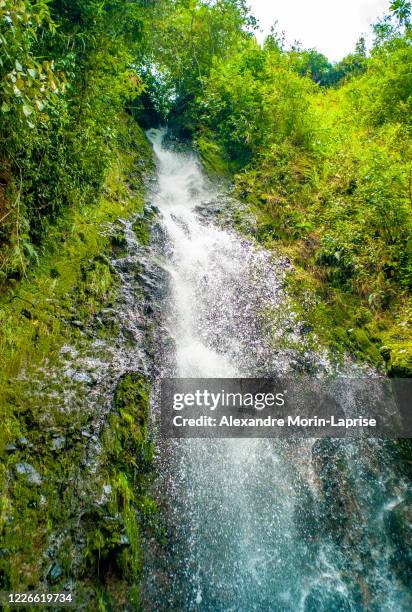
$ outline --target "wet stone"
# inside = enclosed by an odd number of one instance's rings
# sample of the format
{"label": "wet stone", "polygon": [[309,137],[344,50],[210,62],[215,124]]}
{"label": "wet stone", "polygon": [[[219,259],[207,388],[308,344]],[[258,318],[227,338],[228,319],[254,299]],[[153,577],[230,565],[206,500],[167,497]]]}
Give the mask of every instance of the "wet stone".
{"label": "wet stone", "polygon": [[391,563],[394,570],[401,580],[406,584],[412,584],[412,496],[394,507],[387,515],[385,521],[385,526],[390,539],[395,546],[397,552],[392,556]]}
{"label": "wet stone", "polygon": [[63,574],[63,571],[61,567],[58,563],[54,563],[49,572],[47,576],[48,581],[52,584],[53,584],[59,581]]}
{"label": "wet stone", "polygon": [[25,477],[27,481],[31,484],[40,485],[42,480],[39,474],[31,464],[26,462],[16,463],[15,469],[17,474]]}

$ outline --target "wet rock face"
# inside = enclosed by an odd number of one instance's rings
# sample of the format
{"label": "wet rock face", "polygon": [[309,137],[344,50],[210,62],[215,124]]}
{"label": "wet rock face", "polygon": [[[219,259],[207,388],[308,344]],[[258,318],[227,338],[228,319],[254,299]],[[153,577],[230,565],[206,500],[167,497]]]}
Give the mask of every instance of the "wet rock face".
{"label": "wet rock face", "polygon": [[161,268],[154,265],[148,260],[143,260],[143,268],[137,275],[137,279],[141,288],[146,295],[150,297],[152,302],[156,302],[165,298],[168,290],[168,284],[169,278],[167,272]]}
{"label": "wet rock face", "polygon": [[[58,361],[38,372],[35,380],[27,378],[24,383],[28,398],[22,407],[27,413],[27,437],[19,434],[5,448],[10,465],[10,481],[22,506],[7,518],[11,544],[1,560],[0,575],[8,565],[14,546],[21,546],[30,561],[30,583],[45,589],[74,589],[85,602],[81,609],[87,609],[87,601],[95,602],[95,587],[111,589],[113,585],[120,593],[112,593],[113,601],[138,581],[141,570],[139,521],[142,507],[148,500],[148,484],[152,461],[152,448],[147,436],[148,425],[150,381],[153,376],[152,356],[154,351],[152,332],[160,313],[159,296],[164,293],[165,274],[151,259],[149,248],[141,244],[132,230],[132,223],[118,220],[112,229],[107,229],[111,245],[110,260],[102,255],[86,263],[82,270],[83,291],[79,297],[79,307],[70,311],[65,322],[68,331],[67,342],[61,349]],[[14,544],[13,527],[19,514],[23,518],[27,507],[36,512],[32,518],[27,512],[26,531],[44,535],[37,554],[29,557],[31,543],[24,541]],[[34,430],[33,424],[39,413],[44,414],[41,428]],[[89,300],[97,300],[92,318],[87,313]],[[150,224],[153,211],[143,215],[145,223]],[[96,289],[103,282],[102,298]],[[43,527],[48,520],[49,532]]]}
{"label": "wet rock face", "polygon": [[331,539],[339,546],[350,543],[355,549],[362,537],[362,530],[356,526],[362,525],[362,510],[354,483],[353,475],[350,466],[351,460],[348,456],[348,445],[346,439],[328,439],[316,441],[312,449],[312,460],[321,493],[320,504],[318,511],[318,521],[324,536]]}
{"label": "wet rock face", "polygon": [[320,513],[322,519],[323,530],[339,543],[343,541],[353,519],[353,515],[356,509],[356,502],[353,497],[353,493],[348,482],[348,474],[344,449],[344,440],[324,439],[316,441],[312,450],[312,459],[322,492],[322,499]]}
{"label": "wet rock face", "polygon": [[391,557],[391,564],[394,571],[399,578],[407,585],[412,584],[412,494],[407,499],[401,502],[388,512],[385,518],[385,525],[389,537],[396,551]]}
{"label": "wet rock face", "polygon": [[321,523],[315,499],[308,485],[300,477],[296,484],[300,492],[301,503],[297,504],[294,510],[294,523],[299,533],[299,537],[304,541],[308,543],[315,542],[318,538],[319,531],[321,530]]}

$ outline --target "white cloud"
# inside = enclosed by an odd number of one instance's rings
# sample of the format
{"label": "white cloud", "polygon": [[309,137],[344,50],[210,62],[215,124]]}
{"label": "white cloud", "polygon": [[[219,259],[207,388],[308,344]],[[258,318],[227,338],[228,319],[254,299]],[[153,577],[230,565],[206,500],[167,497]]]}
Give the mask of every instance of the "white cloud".
{"label": "white cloud", "polygon": [[361,35],[366,35],[370,40],[370,26],[384,14],[388,12],[389,0],[249,0],[253,14],[258,18],[263,32],[257,33],[257,38],[261,41],[276,21],[278,22],[277,29],[285,32],[286,38],[289,43],[299,40],[305,48],[315,48],[326,55],[330,60],[335,61],[339,60],[353,50],[357,41]]}

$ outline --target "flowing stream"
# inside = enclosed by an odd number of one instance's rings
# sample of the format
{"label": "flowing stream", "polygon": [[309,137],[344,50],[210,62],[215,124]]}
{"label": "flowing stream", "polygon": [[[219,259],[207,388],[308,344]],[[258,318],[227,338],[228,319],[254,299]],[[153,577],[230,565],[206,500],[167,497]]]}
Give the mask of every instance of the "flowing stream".
{"label": "flowing stream", "polygon": [[[158,475],[156,491],[165,525],[165,544],[148,543],[143,598],[146,610],[265,611],[412,610],[412,600],[402,572],[402,555],[396,545],[390,513],[404,502],[406,485],[390,463],[384,445],[377,441],[355,442],[332,440],[159,440]],[[207,181],[196,155],[165,146],[163,130],[149,132],[157,160],[158,175],[152,203],[159,209],[159,236],[153,255],[168,275],[168,288],[162,299],[164,349],[159,351],[160,374],[184,377],[257,377],[290,372],[303,365],[308,369],[321,372],[332,367],[323,353],[306,348],[305,334],[284,293],[283,279],[289,264],[217,224],[211,214],[220,198],[219,190]]]}

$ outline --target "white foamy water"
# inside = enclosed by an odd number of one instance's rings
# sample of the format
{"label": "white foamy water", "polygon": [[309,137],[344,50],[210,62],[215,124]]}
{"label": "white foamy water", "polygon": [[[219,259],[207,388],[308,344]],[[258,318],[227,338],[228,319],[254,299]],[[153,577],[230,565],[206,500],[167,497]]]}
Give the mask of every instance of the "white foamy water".
{"label": "white foamy water", "polygon": [[[365,467],[364,455],[381,451],[348,443],[341,450],[349,465],[341,490],[332,487],[331,495],[342,496],[342,521],[349,520],[342,531],[339,519],[328,514],[328,491],[321,487],[313,459],[314,441],[234,440],[184,440],[159,442],[159,475],[157,486],[169,544],[150,559],[144,594],[144,609],[163,610],[331,612],[341,610],[406,610],[411,601],[405,589],[390,570],[390,545],[383,532],[384,512],[393,478],[382,470],[379,477]],[[196,156],[168,149],[163,143],[164,131],[158,130],[148,133],[158,161],[158,184],[152,201],[160,210],[160,221],[165,239],[162,265],[169,272],[170,286],[164,305],[165,326],[174,342],[173,366],[166,365],[164,374],[190,378],[269,376],[291,371],[298,357],[289,346],[304,340],[297,330],[299,325],[282,289],[286,264],[231,231],[219,227],[203,213],[218,195],[204,175]],[[306,352],[306,360],[328,368],[324,356]],[[276,317],[267,317],[269,309]]]}

